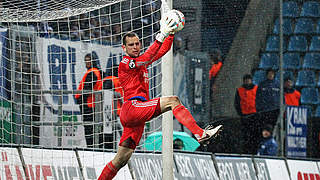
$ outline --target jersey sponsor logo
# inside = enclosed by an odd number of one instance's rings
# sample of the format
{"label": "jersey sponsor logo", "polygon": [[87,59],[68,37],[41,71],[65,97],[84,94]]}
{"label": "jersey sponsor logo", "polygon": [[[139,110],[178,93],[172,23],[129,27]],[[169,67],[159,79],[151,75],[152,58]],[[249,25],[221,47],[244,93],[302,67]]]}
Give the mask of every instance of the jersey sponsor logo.
{"label": "jersey sponsor logo", "polygon": [[143,73],[144,81],[147,85],[149,83],[148,74],[149,73],[145,72]]}
{"label": "jersey sponsor logo", "polygon": [[130,60],[129,67],[130,68],[132,69],[136,67],[135,62],[134,60]]}

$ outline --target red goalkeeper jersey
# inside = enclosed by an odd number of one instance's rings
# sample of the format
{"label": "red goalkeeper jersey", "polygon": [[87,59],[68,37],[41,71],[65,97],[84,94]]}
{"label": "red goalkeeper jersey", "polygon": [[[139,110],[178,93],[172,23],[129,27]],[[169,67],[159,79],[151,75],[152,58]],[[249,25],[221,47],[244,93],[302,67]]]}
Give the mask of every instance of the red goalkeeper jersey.
{"label": "red goalkeeper jersey", "polygon": [[149,100],[149,85],[148,72],[147,67],[155,61],[160,58],[170,50],[174,37],[175,36],[171,35],[166,38],[162,44],[157,40],[147,49],[145,53],[138,57],[134,58],[128,56],[124,56],[121,62],[120,61],[118,72],[120,84],[124,91],[124,102],[132,98],[137,98],[143,100]]}

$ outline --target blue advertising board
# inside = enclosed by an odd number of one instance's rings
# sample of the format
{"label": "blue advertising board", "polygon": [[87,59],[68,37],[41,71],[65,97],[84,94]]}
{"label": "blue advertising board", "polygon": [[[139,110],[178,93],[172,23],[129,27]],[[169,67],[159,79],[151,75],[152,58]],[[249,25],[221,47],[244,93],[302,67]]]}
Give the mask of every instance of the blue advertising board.
{"label": "blue advertising board", "polygon": [[286,136],[287,134],[286,142],[287,156],[290,157],[306,157],[307,139],[307,108],[303,107],[288,106],[286,109],[286,119],[287,117],[286,126]]}

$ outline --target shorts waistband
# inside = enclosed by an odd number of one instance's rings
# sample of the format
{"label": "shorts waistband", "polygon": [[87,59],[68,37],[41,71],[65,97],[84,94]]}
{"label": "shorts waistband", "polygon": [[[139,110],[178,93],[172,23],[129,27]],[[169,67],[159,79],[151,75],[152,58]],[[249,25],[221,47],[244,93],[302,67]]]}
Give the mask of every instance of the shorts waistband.
{"label": "shorts waistband", "polygon": [[143,101],[141,102],[147,101],[145,97],[139,96],[135,96],[129,99],[130,100],[136,100]]}

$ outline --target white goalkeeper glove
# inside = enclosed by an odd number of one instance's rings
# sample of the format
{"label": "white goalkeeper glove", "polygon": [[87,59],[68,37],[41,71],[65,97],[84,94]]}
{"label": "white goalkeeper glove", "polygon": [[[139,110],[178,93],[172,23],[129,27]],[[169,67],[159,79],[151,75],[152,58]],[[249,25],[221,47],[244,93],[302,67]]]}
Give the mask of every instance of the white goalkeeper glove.
{"label": "white goalkeeper glove", "polygon": [[169,34],[171,34],[175,32],[175,28],[176,29],[178,28],[177,24],[173,19],[166,17],[166,19],[161,19],[160,24],[160,33],[157,34],[156,39],[157,40],[160,42],[163,42],[165,38],[169,36]]}

